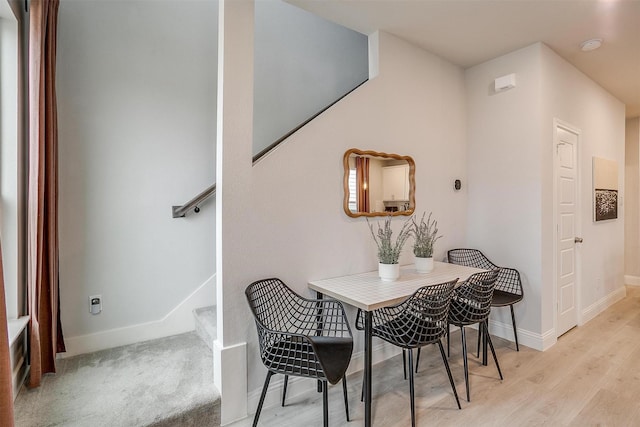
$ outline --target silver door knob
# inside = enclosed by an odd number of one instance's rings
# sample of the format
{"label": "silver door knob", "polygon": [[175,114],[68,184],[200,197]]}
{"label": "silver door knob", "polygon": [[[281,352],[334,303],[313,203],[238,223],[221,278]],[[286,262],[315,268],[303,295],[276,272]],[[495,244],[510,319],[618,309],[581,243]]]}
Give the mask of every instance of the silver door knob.
{"label": "silver door knob", "polygon": [[583,238],[579,237],[575,237],[574,240],[575,243],[581,243],[583,242]]}

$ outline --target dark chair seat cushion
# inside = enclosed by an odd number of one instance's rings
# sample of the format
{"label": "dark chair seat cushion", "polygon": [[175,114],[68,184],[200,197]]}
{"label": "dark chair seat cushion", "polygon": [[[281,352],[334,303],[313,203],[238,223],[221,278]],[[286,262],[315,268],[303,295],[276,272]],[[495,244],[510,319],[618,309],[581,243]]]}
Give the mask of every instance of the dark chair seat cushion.
{"label": "dark chair seat cushion", "polygon": [[349,365],[353,349],[353,339],[344,337],[309,336],[309,339],[313,344],[316,353],[322,364],[327,381],[332,384],[335,384],[341,380],[345,373]]}
{"label": "dark chair seat cushion", "polygon": [[276,372],[289,375],[314,378],[325,378],[330,384],[335,384],[341,380],[349,364],[353,348],[353,338],[315,336],[304,338],[294,336],[266,347],[262,359],[267,368]]}
{"label": "dark chair seat cushion", "polygon": [[496,307],[512,305],[522,300],[524,296],[506,292],[496,289],[494,291],[491,305]]}

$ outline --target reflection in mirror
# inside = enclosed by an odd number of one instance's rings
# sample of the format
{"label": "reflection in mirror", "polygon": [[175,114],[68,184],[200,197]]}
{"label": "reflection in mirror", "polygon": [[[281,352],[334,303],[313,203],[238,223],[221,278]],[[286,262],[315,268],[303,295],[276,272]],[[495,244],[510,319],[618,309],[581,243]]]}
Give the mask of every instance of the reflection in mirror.
{"label": "reflection in mirror", "polygon": [[365,151],[357,149],[351,149],[346,151],[343,158],[344,172],[344,198],[343,207],[346,214],[351,217],[369,216],[404,215],[411,215],[415,208],[415,163],[411,157],[372,151]]}

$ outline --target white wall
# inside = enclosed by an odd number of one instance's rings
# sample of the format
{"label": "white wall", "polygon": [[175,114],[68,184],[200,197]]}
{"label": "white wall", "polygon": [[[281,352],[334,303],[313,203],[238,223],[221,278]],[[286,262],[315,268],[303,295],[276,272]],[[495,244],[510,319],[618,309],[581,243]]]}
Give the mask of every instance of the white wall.
{"label": "white wall", "polygon": [[17,55],[18,51],[17,22],[7,2],[0,7],[0,193],[1,197],[0,206],[0,237],[2,241],[2,254],[4,271],[5,291],[8,318],[17,318],[19,313],[18,292],[18,198],[18,114],[17,98],[18,80],[18,68]]}
{"label": "white wall", "polygon": [[[468,245],[483,251],[494,263],[518,269],[523,282],[525,301],[515,306],[516,320],[519,329],[540,333],[541,317],[540,296],[542,292],[541,263],[541,233],[542,209],[541,205],[542,177],[541,138],[540,45],[533,45],[466,70],[468,125],[468,155],[471,160],[468,165],[469,177]],[[494,92],[494,79],[512,73],[516,73],[516,87],[503,92]],[[506,324],[510,323],[509,310],[494,310],[493,316]],[[519,340],[528,345],[525,334],[520,334]]]}
{"label": "white wall", "polygon": [[[382,33],[380,37],[380,70],[378,75],[310,123],[249,170],[245,170],[246,159],[235,159],[235,166],[251,198],[236,198],[235,202],[248,204],[235,209],[252,214],[227,219],[223,225],[225,232],[236,233],[224,237],[233,241],[243,237],[250,240],[241,245],[242,251],[225,251],[225,287],[241,304],[233,303],[230,311],[225,307],[225,335],[230,343],[248,341],[248,389],[251,397],[256,397],[263,383],[265,371],[258,355],[255,327],[242,293],[247,285],[256,279],[278,276],[302,295],[311,295],[306,284],[311,280],[373,270],[377,265],[376,251],[364,218],[351,219],[342,210],[343,190],[342,155],[350,148],[368,149],[412,156],[416,163],[416,211],[432,211],[444,236],[437,245],[435,256],[440,259],[449,247],[462,245],[466,232],[466,191],[454,192],[452,183],[456,177],[466,181],[465,112],[463,70],[391,35]],[[411,263],[411,251],[407,245],[400,263]],[[356,333],[356,355],[363,351],[360,334]],[[405,217],[394,219],[394,228],[398,228]],[[225,165],[233,169],[234,159]]]}
{"label": "white wall", "polygon": [[247,412],[247,377],[246,346],[240,330],[243,320],[249,321],[249,316],[242,316],[246,309],[246,300],[243,294],[242,277],[254,261],[247,249],[255,245],[255,238],[247,224],[251,224],[256,215],[260,215],[260,209],[253,210],[251,185],[252,155],[253,92],[254,32],[254,1],[219,0],[219,8],[217,121],[216,150],[216,181],[219,188],[216,200],[216,270],[217,332],[213,345],[214,382],[223,397],[221,408],[221,424],[225,425],[245,416]]}
{"label": "white wall", "polygon": [[626,143],[625,158],[625,190],[624,197],[625,227],[625,279],[626,284],[640,285],[640,170],[639,166],[640,158],[640,117],[626,120],[626,126],[625,139]]}
{"label": "white wall", "polygon": [[[624,190],[624,105],[544,45],[536,44],[466,70],[468,94],[469,128],[469,157],[475,160],[469,164],[469,245],[480,248],[499,265],[511,266],[521,271],[525,288],[525,300],[515,307],[520,339],[526,344],[540,349],[555,341],[554,323],[555,291],[553,284],[553,120],[557,118],[580,129],[581,209],[581,229],[585,242],[581,248],[579,305],[581,309],[579,322],[588,320],[624,293],[623,282],[624,215],[620,211],[618,220],[597,224],[592,222],[591,158],[597,156],[618,161],[620,191]],[[504,92],[492,93],[493,79],[511,73],[516,73],[516,88]],[[496,310],[492,315],[496,324],[509,325],[508,310]],[[512,337],[509,326],[503,330],[508,338]]]}
{"label": "white wall", "polygon": [[[618,182],[619,194],[625,195],[624,179],[625,173],[625,107],[622,103],[546,46],[542,44],[543,108],[543,152],[545,156],[543,174],[545,178],[543,196],[543,207],[552,206],[553,195],[551,178],[553,169],[552,164],[553,147],[548,136],[553,118],[558,118],[580,129],[579,155],[581,211],[581,229],[584,242],[578,249],[580,263],[578,267],[581,279],[578,305],[582,310],[578,320],[579,324],[589,320],[609,305],[625,295],[624,282],[624,226],[625,222],[624,207],[619,199],[618,219],[611,221],[593,222],[592,160],[594,156],[616,161],[618,166]],[[551,283],[553,275],[552,263],[553,234],[549,231],[543,241],[543,283]],[[553,309],[546,295],[543,299],[543,329],[552,327],[551,316]],[[543,230],[552,230],[552,219],[545,215],[546,220],[543,224]]]}
{"label": "white wall", "polygon": [[[109,1],[87,2],[63,0],[59,12],[58,65],[57,79],[60,147],[60,268],[62,324],[69,352],[74,353],[177,332],[189,326],[183,323],[177,328],[166,323],[174,308],[213,304],[213,276],[215,269],[215,202],[209,200],[200,213],[183,219],[171,219],[171,206],[184,203],[215,181],[216,83],[217,45],[217,3],[212,1]],[[103,300],[103,313],[93,316],[88,313],[88,296],[101,293]]]}

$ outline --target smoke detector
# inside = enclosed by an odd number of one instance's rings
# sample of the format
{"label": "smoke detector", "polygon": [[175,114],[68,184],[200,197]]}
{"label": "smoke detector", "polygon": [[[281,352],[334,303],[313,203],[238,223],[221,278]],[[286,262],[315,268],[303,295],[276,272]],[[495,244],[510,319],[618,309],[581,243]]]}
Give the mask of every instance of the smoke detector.
{"label": "smoke detector", "polygon": [[598,38],[593,38],[595,39],[590,39],[582,42],[580,46],[582,51],[586,51],[584,52],[595,50],[601,47],[603,40],[604,39]]}

